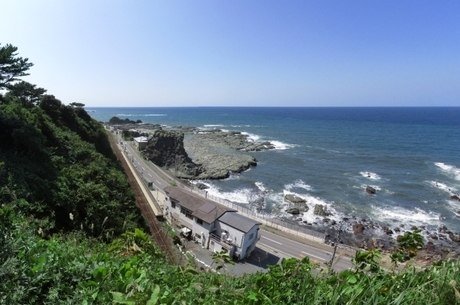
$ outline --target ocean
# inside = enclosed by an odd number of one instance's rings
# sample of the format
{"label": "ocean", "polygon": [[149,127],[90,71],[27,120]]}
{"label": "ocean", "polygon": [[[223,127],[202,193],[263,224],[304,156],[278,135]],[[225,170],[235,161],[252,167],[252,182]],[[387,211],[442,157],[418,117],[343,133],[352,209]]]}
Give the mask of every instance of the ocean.
{"label": "ocean", "polygon": [[[401,224],[424,226],[434,229],[442,224],[455,231],[460,231],[460,202],[448,198],[460,191],[460,108],[455,107],[419,108],[262,108],[208,107],[183,108],[87,108],[88,112],[97,120],[107,121],[113,116],[172,126],[194,126],[206,129],[215,128],[245,132],[252,139],[272,142],[277,149],[252,153],[258,161],[258,166],[223,180],[204,181],[210,188],[209,193],[243,204],[248,204],[263,195],[270,213],[282,215],[283,200],[284,194],[295,194],[307,200],[309,204],[323,204],[335,214],[331,218],[354,217],[363,217],[397,226]],[[306,221],[314,222],[313,208],[301,215]],[[378,190],[374,196],[365,192],[367,184]]]}

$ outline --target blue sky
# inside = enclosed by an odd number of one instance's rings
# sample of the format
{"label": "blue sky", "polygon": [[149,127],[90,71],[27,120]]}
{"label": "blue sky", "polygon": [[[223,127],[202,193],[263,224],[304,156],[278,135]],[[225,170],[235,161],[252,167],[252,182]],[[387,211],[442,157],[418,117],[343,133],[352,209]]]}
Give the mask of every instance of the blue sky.
{"label": "blue sky", "polygon": [[28,58],[35,64],[27,80],[43,87],[65,102],[79,101],[89,106],[460,106],[460,1],[403,1],[326,1],[172,1],[147,1],[49,0],[35,1],[10,0],[2,2],[0,12],[0,42],[18,46],[20,55]]}

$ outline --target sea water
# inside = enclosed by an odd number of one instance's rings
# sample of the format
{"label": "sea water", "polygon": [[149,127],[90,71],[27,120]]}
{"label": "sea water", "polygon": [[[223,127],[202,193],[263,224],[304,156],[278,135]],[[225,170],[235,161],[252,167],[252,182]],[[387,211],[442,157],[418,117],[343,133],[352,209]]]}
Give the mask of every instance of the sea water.
{"label": "sea water", "polygon": [[[451,230],[460,231],[460,202],[448,198],[460,191],[460,108],[252,108],[198,107],[194,108],[87,108],[90,114],[98,120],[107,121],[113,116],[172,126],[193,126],[208,129],[216,128],[243,132],[253,141],[270,141],[276,148],[272,150],[252,153],[258,161],[257,167],[223,180],[203,181],[210,187],[209,192],[226,199],[248,205],[262,195],[265,199],[265,208],[274,214],[283,214],[283,199],[286,194],[294,194],[307,200],[310,206],[321,203],[334,212],[336,218],[356,216],[369,218],[395,225],[401,224],[422,225],[434,228],[446,224]],[[301,216],[307,221],[314,221],[313,208]],[[377,190],[376,195],[369,195],[364,190],[368,184]]]}

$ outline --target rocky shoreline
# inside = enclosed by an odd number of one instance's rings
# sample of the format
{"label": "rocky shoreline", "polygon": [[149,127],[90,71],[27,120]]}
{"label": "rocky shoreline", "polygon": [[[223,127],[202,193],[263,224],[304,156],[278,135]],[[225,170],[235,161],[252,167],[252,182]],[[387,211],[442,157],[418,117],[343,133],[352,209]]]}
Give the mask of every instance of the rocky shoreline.
{"label": "rocky shoreline", "polygon": [[[397,238],[406,232],[411,231],[419,231],[425,241],[425,247],[419,253],[419,259],[427,261],[434,261],[450,257],[460,257],[460,233],[451,231],[444,225],[437,228],[430,228],[426,226],[417,226],[400,224],[396,226],[391,226],[390,224],[371,220],[366,218],[352,217],[342,217],[338,220],[335,214],[324,205],[318,204],[313,204],[302,198],[292,194],[286,194],[284,197],[284,215],[279,216],[286,222],[306,227],[310,229],[324,233],[326,242],[330,244],[338,243],[363,249],[379,249],[385,252],[390,252],[397,247]],[[316,217],[314,222],[308,222],[300,216],[311,209]],[[370,193],[366,187],[363,191]]]}
{"label": "rocky shoreline", "polygon": [[[179,178],[190,180],[221,179],[226,178],[233,173],[240,173],[257,164],[257,159],[250,153],[276,148],[269,142],[255,141],[242,132],[179,126],[168,127],[152,124],[131,123],[116,126],[123,130],[124,136],[133,137],[146,136],[148,140],[146,145],[142,152],[145,157],[161,167],[169,170]],[[325,234],[327,242],[331,244],[339,243],[364,249],[378,248],[384,251],[390,251],[394,249],[397,243],[397,237],[408,231],[419,230],[425,239],[425,247],[422,252],[427,260],[434,260],[448,257],[460,257],[460,234],[449,230],[445,226],[434,229],[422,226],[416,227],[405,225],[393,226],[364,218],[352,217],[339,217],[325,205],[312,203],[294,194],[284,194],[284,206],[277,217],[288,223],[300,225]],[[264,194],[259,194],[256,200],[250,204],[256,211],[264,211]],[[301,215],[309,210],[315,217],[315,221],[311,222],[305,220]],[[377,191],[374,187],[368,186],[363,191],[375,197]],[[450,200],[458,200],[457,197]],[[206,188],[205,184],[200,187]]]}

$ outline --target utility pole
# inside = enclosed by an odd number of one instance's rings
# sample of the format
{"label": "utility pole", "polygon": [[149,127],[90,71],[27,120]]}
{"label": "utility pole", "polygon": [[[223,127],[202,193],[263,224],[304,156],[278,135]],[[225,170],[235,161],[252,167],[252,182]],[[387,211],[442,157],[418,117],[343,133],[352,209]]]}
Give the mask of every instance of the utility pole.
{"label": "utility pole", "polygon": [[333,253],[331,259],[328,263],[329,267],[332,268],[333,261],[334,261],[338,245],[338,244],[340,240],[340,235],[342,232],[343,220],[340,224],[339,230],[337,232],[336,237],[334,243],[334,248]]}

